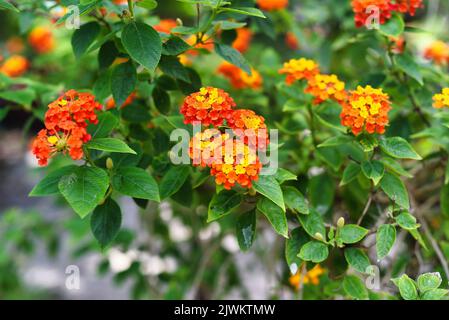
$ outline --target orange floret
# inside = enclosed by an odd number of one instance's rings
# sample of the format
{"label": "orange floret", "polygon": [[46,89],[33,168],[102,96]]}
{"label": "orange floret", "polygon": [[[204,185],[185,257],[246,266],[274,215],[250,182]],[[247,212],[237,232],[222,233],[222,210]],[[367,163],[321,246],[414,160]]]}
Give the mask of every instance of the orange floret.
{"label": "orange floret", "polygon": [[319,66],[315,61],[303,58],[298,59],[292,59],[284,63],[283,67],[279,71],[280,74],[285,74],[287,75],[286,79],[286,83],[291,84],[295,81],[305,79],[309,79],[319,73]]}
{"label": "orange floret", "polygon": [[259,72],[251,68],[251,75],[247,74],[246,72],[234,65],[227,62],[223,62],[219,67],[217,71],[225,76],[230,81],[232,86],[237,89],[242,89],[246,88],[259,89],[262,85],[263,80]]}
{"label": "orange floret", "polygon": [[445,64],[449,63],[449,44],[446,43],[438,40],[439,41],[435,41],[425,50],[424,55],[425,58],[433,61],[437,64]]}
{"label": "orange floret", "polygon": [[400,12],[403,13],[408,13],[412,16],[414,16],[416,12],[417,9],[424,7],[423,0],[395,0],[395,10]]}
{"label": "orange floret", "polygon": [[287,1],[289,0],[257,0],[257,5],[258,5],[260,9],[267,11],[273,11],[283,9],[287,7],[289,2]]}
{"label": "orange floret", "polygon": [[434,95],[433,98],[434,104],[433,102],[433,107],[438,109],[441,108],[445,107],[449,107],[449,88],[443,88],[442,92]]}
{"label": "orange floret", "polygon": [[318,74],[308,79],[308,85],[305,89],[305,92],[310,94],[315,97],[314,104],[319,104],[326,100],[331,99],[337,102],[341,103],[345,101],[347,97],[347,93],[345,90],[345,86],[344,82],[340,81],[336,75],[328,75]]}
{"label": "orange floret", "polygon": [[390,0],[352,0],[351,4],[352,4],[353,11],[355,14],[354,20],[357,27],[361,27],[369,22],[374,12],[373,13],[374,8],[379,10],[379,23],[383,24],[391,18],[394,7]]}
{"label": "orange floret", "polygon": [[294,275],[293,275],[289,278],[289,282],[291,286],[293,286],[297,291],[301,286],[303,284],[309,284],[318,285],[319,283],[319,277],[326,271],[318,264],[311,269],[312,270],[307,271],[307,273],[303,275],[301,274],[301,270],[300,270]]}
{"label": "orange floret", "polygon": [[184,123],[191,124],[195,122],[199,122],[206,126],[212,125],[215,126],[221,126],[225,120],[229,119],[232,113],[232,108],[236,105],[233,99],[226,92],[221,89],[210,87],[202,87],[199,92],[196,92],[186,97],[180,110],[180,111],[184,116]]}
{"label": "orange floret", "polygon": [[10,77],[18,77],[25,73],[27,70],[29,66],[29,62],[25,57],[18,55],[14,55],[7,59],[4,63],[0,68],[0,73],[2,73]]}
{"label": "orange floret", "polygon": [[30,33],[28,38],[28,42],[37,53],[42,54],[47,53],[53,50],[54,46],[54,41],[53,34],[49,28],[41,26],[37,26]]}
{"label": "orange floret", "polygon": [[165,33],[170,34],[172,29],[178,26],[176,20],[172,19],[161,19],[157,25],[153,26],[153,27],[156,31]]}
{"label": "orange floret", "polygon": [[382,135],[385,131],[385,126],[388,125],[388,113],[391,108],[391,103],[389,100],[389,96],[380,89],[375,89],[368,85],[365,87],[358,86],[357,90],[349,92],[348,102],[342,104],[343,109],[340,116],[342,125],[350,127],[354,135],[357,135],[365,129],[365,131],[371,134],[376,132]]}
{"label": "orange floret", "polygon": [[70,90],[50,104],[44,118],[44,123],[46,128],[40,131],[32,144],[32,152],[39,161],[39,165],[45,166],[50,158],[58,152],[68,153],[72,159],[77,160],[81,159],[84,155],[82,147],[84,143],[88,142],[92,137],[87,132],[87,127],[88,123],[96,124],[98,121],[95,111],[102,108],[101,104],[95,101],[95,97],[91,94],[87,93],[79,93],[74,90]]}
{"label": "orange floret", "polygon": [[258,148],[265,150],[269,142],[267,128],[265,123],[265,119],[261,116],[256,114],[254,111],[246,109],[238,109],[233,111],[231,118],[228,121],[228,126],[233,129],[235,134],[247,144],[251,147]]}
{"label": "orange floret", "polygon": [[248,28],[240,28],[236,30],[237,34],[237,38],[233,41],[232,46],[234,48],[240,52],[243,53],[247,51],[250,45],[253,36],[252,31]]}

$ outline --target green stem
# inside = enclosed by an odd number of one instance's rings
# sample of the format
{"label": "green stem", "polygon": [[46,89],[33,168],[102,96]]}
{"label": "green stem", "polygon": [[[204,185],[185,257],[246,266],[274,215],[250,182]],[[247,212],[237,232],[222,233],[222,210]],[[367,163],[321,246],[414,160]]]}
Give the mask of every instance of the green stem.
{"label": "green stem", "polygon": [[128,6],[131,18],[134,19],[134,5],[133,0],[128,0]]}
{"label": "green stem", "polygon": [[318,147],[318,142],[315,134],[314,117],[314,115],[311,104],[308,104],[307,107],[310,119],[310,121],[309,125],[313,142],[313,143],[316,149],[317,145]]}

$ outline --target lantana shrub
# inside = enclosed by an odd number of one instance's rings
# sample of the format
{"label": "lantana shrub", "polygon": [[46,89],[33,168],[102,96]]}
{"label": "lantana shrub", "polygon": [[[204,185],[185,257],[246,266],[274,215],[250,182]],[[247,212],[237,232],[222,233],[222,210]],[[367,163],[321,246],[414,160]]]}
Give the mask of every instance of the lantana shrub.
{"label": "lantana shrub", "polygon": [[[0,117],[9,122],[17,111],[26,113],[31,121],[23,129],[30,138],[29,147],[42,175],[29,197],[58,197],[81,219],[90,225],[88,250],[101,250],[103,255],[137,246],[139,250],[177,256],[178,272],[163,270],[148,280],[139,259],[120,274],[135,279],[134,297],[181,298],[221,298],[231,287],[242,285],[228,257],[233,253],[219,248],[225,239],[238,244],[240,252],[268,251],[258,243],[267,233],[276,244],[269,259],[278,284],[272,298],[329,299],[447,299],[449,240],[449,75],[449,46],[446,31],[432,33],[431,23],[446,18],[430,11],[426,0],[344,0],[338,1],[250,0],[114,1],[110,0],[12,1],[0,0],[1,16],[5,18],[5,30],[13,29],[0,47]],[[123,227],[125,197],[141,209],[142,228],[160,241],[140,245],[134,231]],[[170,230],[175,222],[188,225],[193,234],[187,234],[190,255],[177,245]],[[205,245],[200,244],[206,229],[217,235]],[[224,282],[226,289],[210,289]],[[167,218],[167,208],[175,218]]]}

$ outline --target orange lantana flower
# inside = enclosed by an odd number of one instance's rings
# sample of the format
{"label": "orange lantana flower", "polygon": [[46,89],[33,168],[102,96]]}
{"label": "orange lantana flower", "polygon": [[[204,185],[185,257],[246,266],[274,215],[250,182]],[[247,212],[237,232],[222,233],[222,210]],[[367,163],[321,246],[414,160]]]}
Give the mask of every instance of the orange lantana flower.
{"label": "orange lantana flower", "polygon": [[424,6],[423,1],[424,0],[395,0],[395,10],[396,10],[402,13],[408,13],[412,16],[414,16],[416,12],[416,10],[423,7]]}
{"label": "orange lantana flower", "polygon": [[308,85],[305,89],[305,92],[311,94],[315,97],[314,104],[319,104],[328,99],[334,100],[340,103],[346,100],[347,94],[345,90],[345,86],[344,82],[340,81],[336,75],[328,75],[318,74],[308,79]]}
{"label": "orange lantana flower", "polygon": [[435,41],[425,50],[424,55],[426,59],[432,60],[437,64],[445,64],[449,63],[449,44],[446,43],[438,40],[439,41]]}
{"label": "orange lantana flower", "polygon": [[240,28],[236,30],[237,34],[237,38],[233,41],[232,46],[234,48],[240,52],[243,53],[247,51],[251,42],[252,36],[252,31],[248,28]]}
{"label": "orange lantana flower", "polygon": [[94,124],[98,123],[97,115],[94,110],[100,110],[102,107],[95,99],[94,95],[87,93],[79,93],[74,90],[70,90],[50,104],[44,118],[45,129],[42,129],[32,144],[32,151],[39,161],[39,165],[43,166],[48,163],[48,159],[58,152],[68,153],[73,160],[80,160],[83,156],[83,144],[89,141],[92,137],[87,132],[87,126],[88,122]]}
{"label": "orange lantana flower", "polygon": [[292,59],[284,63],[283,67],[279,71],[280,74],[287,74],[286,81],[289,85],[298,80],[309,79],[319,73],[319,66],[315,61],[303,58],[298,59]]}
{"label": "orange lantana flower", "polygon": [[443,88],[442,92],[434,95],[433,98],[433,102],[434,100],[433,106],[434,108],[438,108],[449,107],[449,88]]}
{"label": "orange lantana flower", "polygon": [[29,62],[25,57],[18,55],[14,55],[7,59],[4,63],[0,68],[0,73],[2,73],[10,77],[18,77],[25,73],[27,70],[29,66]]}
{"label": "orange lantana flower", "polygon": [[228,78],[234,88],[239,89],[248,88],[259,89],[262,85],[262,78],[259,72],[251,68],[251,76],[244,71],[236,66],[232,64],[227,62],[223,62],[219,67],[217,71],[222,74],[227,78]]}
{"label": "orange lantana flower", "polygon": [[267,11],[273,11],[283,9],[287,7],[288,5],[288,0],[257,0],[257,5],[258,5],[260,9]]}
{"label": "orange lantana flower", "polygon": [[232,114],[232,108],[236,105],[233,99],[226,92],[221,89],[210,87],[202,87],[199,92],[196,92],[186,97],[180,111],[184,116],[184,123],[188,124],[189,123],[199,122],[206,126],[212,125],[217,126],[221,125],[226,120],[230,118]]}
{"label": "orange lantana flower", "polygon": [[228,121],[228,126],[232,128],[235,134],[247,144],[252,147],[259,148],[263,150],[267,147],[269,142],[267,128],[265,123],[265,119],[261,116],[256,114],[254,111],[246,109],[238,109],[233,111],[231,118]]}
{"label": "orange lantana flower", "polygon": [[158,24],[152,27],[156,30],[156,31],[165,33],[170,34],[172,29],[178,26],[176,20],[172,19],[161,19]]}
{"label": "orange lantana flower", "polygon": [[319,283],[319,277],[326,271],[318,264],[317,264],[310,270],[304,275],[301,274],[301,270],[298,270],[298,272],[290,277],[289,280],[290,285],[294,287],[297,291],[300,288],[302,283],[305,284],[309,284],[318,285]]}
{"label": "orange lantana flower", "polygon": [[47,53],[53,50],[54,46],[54,41],[53,34],[49,28],[41,26],[37,26],[30,33],[28,39],[29,43],[36,52],[42,54]]}
{"label": "orange lantana flower", "polygon": [[352,0],[351,4],[352,4],[353,11],[355,14],[354,20],[357,27],[361,27],[370,21],[374,10],[379,10],[379,23],[383,24],[391,18],[392,12],[394,10],[394,6],[390,0]]}
{"label": "orange lantana flower", "polygon": [[376,132],[382,134],[385,132],[385,126],[388,125],[388,113],[391,108],[391,103],[389,100],[389,96],[380,89],[375,89],[368,85],[365,87],[358,86],[357,90],[349,92],[348,102],[342,104],[343,109],[340,116],[342,125],[349,127],[356,136],[365,129],[369,133],[371,134]]}

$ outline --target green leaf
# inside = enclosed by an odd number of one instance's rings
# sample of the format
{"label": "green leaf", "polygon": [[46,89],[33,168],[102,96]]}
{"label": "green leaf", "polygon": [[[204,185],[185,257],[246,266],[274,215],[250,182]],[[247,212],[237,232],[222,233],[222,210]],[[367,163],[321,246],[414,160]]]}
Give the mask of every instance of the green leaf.
{"label": "green leaf", "polygon": [[100,69],[105,69],[112,65],[112,64],[119,55],[120,53],[116,47],[115,42],[113,41],[108,41],[101,45],[100,49],[98,53],[98,61]]}
{"label": "green leaf", "polygon": [[118,139],[114,138],[97,138],[90,140],[85,146],[89,149],[98,150],[108,152],[127,153],[136,154],[136,152],[132,149],[124,142]]}
{"label": "green leaf", "polygon": [[300,223],[305,230],[311,237],[315,237],[315,233],[320,233],[324,237],[326,233],[325,225],[321,216],[316,210],[311,207],[309,209],[309,214],[307,215],[298,215],[298,220],[299,218]]}
{"label": "green leaf", "polygon": [[409,203],[409,198],[408,193],[402,181],[395,175],[388,172],[385,172],[383,177],[380,182],[380,186],[387,196],[397,204],[403,208],[409,209],[410,204]]}
{"label": "green leaf", "polygon": [[361,273],[365,273],[367,272],[367,268],[371,265],[371,263],[368,257],[364,251],[360,249],[356,248],[347,248],[344,252],[344,254],[345,258],[349,265],[355,269],[355,270],[361,272]]}
{"label": "green leaf", "polygon": [[286,239],[285,252],[286,261],[289,267],[292,268],[292,264],[296,264],[296,267],[299,267],[302,261],[298,256],[300,250],[303,246],[305,244],[309,241],[309,237],[305,232],[303,228],[299,227],[292,230],[290,238]]}
{"label": "green leaf", "polygon": [[165,55],[176,56],[183,53],[188,50],[192,47],[182,39],[181,38],[176,36],[172,36],[172,37],[168,39],[164,44],[163,42],[162,53]]}
{"label": "green leaf", "polygon": [[378,229],[376,235],[376,249],[378,260],[382,259],[387,256],[394,244],[396,239],[396,229],[393,225],[389,224],[382,224]]}
{"label": "green leaf", "polygon": [[136,2],[136,6],[137,6],[150,10],[152,10],[156,8],[158,4],[156,0],[141,0]]}
{"label": "green leaf", "polygon": [[323,261],[327,258],[329,253],[327,245],[321,242],[315,241],[311,241],[303,245],[298,255],[298,257],[305,261],[310,261],[315,263],[319,263]]}
{"label": "green leaf", "polygon": [[434,272],[432,273],[425,273],[420,275],[417,280],[417,284],[419,289],[421,293],[423,293],[429,290],[436,289],[441,285],[442,281],[442,280],[441,276],[439,272]]}
{"label": "green leaf", "polygon": [[351,136],[347,135],[338,135],[329,138],[317,146],[318,148],[327,147],[339,146],[344,144],[349,143],[353,141],[353,139]]}
{"label": "green leaf", "polygon": [[94,167],[80,166],[60,178],[58,185],[59,190],[63,196],[76,213],[82,218],[88,215],[98,204],[104,197],[109,184],[109,179],[105,170]]}
{"label": "green leaf", "polygon": [[403,299],[408,300],[417,300],[418,298],[418,294],[415,282],[405,274],[404,273],[401,277],[393,279],[391,279],[394,284],[398,287],[401,295]]}
{"label": "green leaf", "polygon": [[4,0],[0,0],[0,10],[10,10],[16,12],[20,12],[20,10],[10,3],[8,1]]}
{"label": "green leaf", "polygon": [[138,104],[131,107],[129,107],[123,108],[120,113],[121,113],[121,117],[125,120],[132,123],[136,123],[147,122],[151,120],[151,115],[150,115],[148,107],[142,104]]}
{"label": "green leaf", "polygon": [[216,43],[215,44],[215,51],[225,60],[245,71],[247,74],[251,75],[251,69],[249,65],[245,59],[239,51],[230,46],[224,44]]}
{"label": "green leaf", "polygon": [[160,201],[158,185],[152,176],[146,171],[144,169],[132,167],[119,167],[115,173],[112,178],[112,185],[115,190],[125,195],[136,198],[141,199],[145,199],[152,200],[158,202]]}
{"label": "green leaf", "polygon": [[417,81],[420,85],[423,85],[423,79],[419,66],[415,61],[413,57],[406,53],[401,53],[403,54],[395,55],[394,59],[396,63],[397,66],[406,74]]}
{"label": "green leaf", "polygon": [[256,213],[254,209],[250,211],[242,214],[238,217],[236,225],[236,234],[240,249],[244,251],[248,250],[252,245],[254,241],[256,233]]}
{"label": "green leaf", "polygon": [[445,184],[441,189],[440,194],[440,203],[441,211],[447,218],[449,215],[449,184]]}
{"label": "green leaf", "polygon": [[383,157],[383,158],[379,160],[388,168],[392,170],[394,172],[399,175],[404,176],[408,178],[412,178],[414,176],[402,168],[402,166],[396,161],[391,158],[387,157]]}
{"label": "green leaf", "polygon": [[70,165],[55,170],[46,175],[32,190],[29,194],[30,197],[38,197],[52,195],[59,194],[58,184],[60,180],[63,176],[67,175],[73,172],[78,167],[75,165]]}
{"label": "green leaf", "polygon": [[297,176],[291,172],[287,170],[282,168],[278,168],[275,175],[276,180],[281,184],[286,181],[297,180]]}
{"label": "green leaf", "polygon": [[256,8],[250,7],[238,7],[232,8],[228,7],[224,7],[219,9],[221,10],[219,11],[226,12],[235,13],[244,15],[257,17],[262,18],[266,18],[262,11]]}
{"label": "green leaf", "polygon": [[343,283],[343,288],[346,293],[350,296],[355,299],[361,300],[368,299],[368,292],[365,285],[361,279],[356,276],[352,275],[348,275],[344,278]]}
{"label": "green leaf", "polygon": [[233,190],[223,190],[216,194],[215,194],[209,204],[207,222],[211,222],[219,219],[230,213],[234,209],[240,205],[243,200],[243,198],[241,194]]}
{"label": "green leaf", "polygon": [[390,137],[392,138],[380,139],[380,149],[388,155],[395,158],[411,159],[418,160],[422,159],[420,155],[416,153],[416,152],[408,142],[404,139],[400,137]]}
{"label": "green leaf", "polygon": [[361,169],[362,167],[362,171],[367,178],[372,180],[375,186],[376,185],[377,185],[383,176],[385,170],[384,165],[380,162],[376,160],[371,160],[373,161],[366,161],[362,162]]}
{"label": "green leaf", "polygon": [[159,185],[160,195],[161,200],[165,199],[176,193],[182,186],[184,184],[190,173],[190,168],[187,166],[173,166],[164,176],[161,181]]}
{"label": "green leaf", "polygon": [[119,206],[115,201],[109,198],[101,205],[96,207],[91,217],[90,225],[93,234],[100,244],[102,248],[106,247],[109,244],[114,240],[118,233],[120,229],[122,221],[122,217],[121,210]]}
{"label": "green leaf", "polygon": [[136,70],[132,62],[128,60],[128,62],[117,65],[112,71],[110,80],[110,84],[113,97],[117,108],[121,107],[128,97],[134,90],[137,82],[137,75]]}
{"label": "green leaf", "polygon": [[94,84],[93,91],[94,94],[97,100],[102,101],[104,101],[107,97],[111,95],[111,80],[110,82],[111,75],[111,71],[112,70],[108,69],[100,73]]}
{"label": "green leaf", "polygon": [[347,244],[351,244],[356,243],[362,240],[367,234],[369,230],[354,224],[347,224],[340,228],[339,231],[338,235],[342,242]]}
{"label": "green leaf", "polygon": [[177,57],[173,56],[165,56],[163,55],[161,59],[159,64],[159,68],[167,75],[185,82],[190,82],[189,75],[186,68],[182,65]]}
{"label": "green leaf", "polygon": [[161,57],[162,47],[162,43],[158,33],[149,25],[139,22],[131,22],[124,27],[121,38],[124,47],[132,58],[132,59],[136,61],[152,72],[155,70]]}
{"label": "green leaf", "polygon": [[311,205],[322,215],[326,214],[331,208],[334,201],[335,193],[335,181],[329,174],[325,173],[318,175],[314,176],[309,180],[309,184],[308,193]]}
{"label": "green leaf", "polygon": [[297,188],[290,186],[288,186],[284,188],[283,189],[284,200],[286,205],[289,209],[302,214],[309,214],[309,208],[307,200],[300,191],[296,189]]}
{"label": "green leaf", "polygon": [[263,195],[272,201],[276,204],[285,212],[285,206],[282,191],[279,184],[273,176],[261,175],[258,180],[253,182],[253,186],[255,190],[259,193]]}
{"label": "green leaf", "polygon": [[403,33],[405,26],[404,22],[402,18],[399,14],[395,14],[384,24],[380,25],[379,30],[383,35],[397,37]]}
{"label": "green leaf", "polygon": [[83,25],[78,29],[74,31],[71,41],[72,47],[76,58],[79,59],[86,51],[93,42],[94,42],[101,30],[100,25],[96,22],[90,22]]}
{"label": "green leaf", "polygon": [[104,138],[107,137],[118,124],[119,122],[118,118],[115,116],[110,112],[103,112],[98,115],[98,123],[94,125],[95,124],[90,124],[88,127],[88,131],[91,135],[92,139]]}
{"label": "green leaf", "polygon": [[261,213],[265,215],[265,216],[273,227],[276,232],[286,238],[288,238],[288,225],[285,212],[277,205],[272,201],[267,198],[263,197],[258,200],[257,204],[257,208]]}
{"label": "green leaf", "polygon": [[0,92],[0,98],[16,103],[23,106],[30,111],[32,103],[36,98],[36,91],[30,88],[22,88],[24,89],[16,90],[2,90],[2,92]]}
{"label": "green leaf", "polygon": [[[79,11],[79,16],[82,16],[87,14],[91,12],[102,0],[94,0],[94,1],[88,4],[82,5],[78,5]],[[75,10],[69,10],[69,12],[59,19],[56,23],[59,24],[64,22],[70,18],[71,19],[74,15],[76,19],[77,18],[76,16],[78,12]],[[71,3],[73,4],[71,5],[75,4],[77,3]]]}
{"label": "green leaf", "polygon": [[156,107],[161,113],[166,115],[170,113],[171,106],[170,95],[164,90],[158,87],[155,87],[152,93],[152,96],[154,103]]}
{"label": "green leaf", "polygon": [[354,180],[357,177],[361,170],[361,166],[356,163],[351,162],[345,169],[343,172],[342,178],[340,184],[340,186],[346,185],[347,184]]}
{"label": "green leaf", "polygon": [[432,289],[425,292],[421,295],[421,299],[424,300],[443,300],[443,299],[449,292],[448,290],[442,289]]}
{"label": "green leaf", "polygon": [[416,221],[416,218],[413,216],[408,212],[402,212],[402,213],[398,215],[395,219],[399,226],[404,229],[409,230],[413,230],[418,228],[419,226]]}

